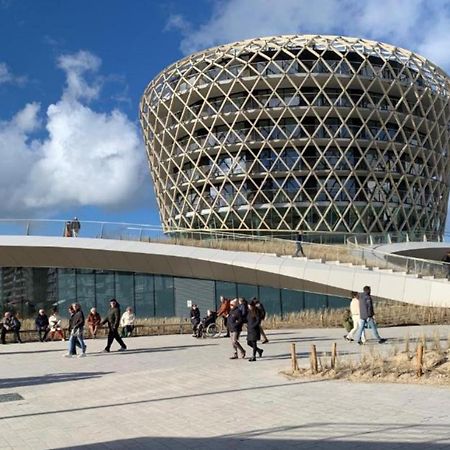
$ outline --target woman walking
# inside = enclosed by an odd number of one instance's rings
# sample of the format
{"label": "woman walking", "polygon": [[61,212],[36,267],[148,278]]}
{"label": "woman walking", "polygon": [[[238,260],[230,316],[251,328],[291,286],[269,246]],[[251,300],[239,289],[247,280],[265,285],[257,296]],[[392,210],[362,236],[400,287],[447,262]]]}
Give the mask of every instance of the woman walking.
{"label": "woman walking", "polygon": [[247,344],[252,348],[253,352],[252,357],[248,359],[250,363],[256,361],[256,354],[258,354],[261,358],[264,350],[257,347],[257,342],[261,337],[260,329],[261,323],[261,318],[254,301],[248,304],[247,325]]}
{"label": "woman walking", "polygon": [[[353,291],[351,294],[350,311],[353,323],[353,327],[351,331],[343,337],[348,341],[353,341],[355,334],[358,330],[360,318],[360,312],[359,297],[357,292]],[[364,330],[362,331],[361,341],[364,342],[366,341]]]}

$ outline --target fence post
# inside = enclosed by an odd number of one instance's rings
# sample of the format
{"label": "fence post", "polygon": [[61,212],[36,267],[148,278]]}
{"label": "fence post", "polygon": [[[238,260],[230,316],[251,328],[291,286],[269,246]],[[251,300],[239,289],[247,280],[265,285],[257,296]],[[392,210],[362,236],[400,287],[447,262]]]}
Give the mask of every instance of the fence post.
{"label": "fence post", "polygon": [[334,369],[336,368],[337,350],[337,344],[335,341],[332,346],[331,359],[331,368]]}
{"label": "fence post", "polygon": [[423,374],[423,352],[424,350],[423,343],[419,343],[418,348],[417,346],[416,361],[416,375],[420,378]]}
{"label": "fence post", "polygon": [[310,362],[311,371],[313,374],[317,374],[318,370],[318,364],[316,347],[313,343],[313,345],[311,345]]}
{"label": "fence post", "polygon": [[295,343],[291,343],[291,355],[292,371],[293,373],[297,371],[298,371],[298,364],[296,351],[296,347]]}

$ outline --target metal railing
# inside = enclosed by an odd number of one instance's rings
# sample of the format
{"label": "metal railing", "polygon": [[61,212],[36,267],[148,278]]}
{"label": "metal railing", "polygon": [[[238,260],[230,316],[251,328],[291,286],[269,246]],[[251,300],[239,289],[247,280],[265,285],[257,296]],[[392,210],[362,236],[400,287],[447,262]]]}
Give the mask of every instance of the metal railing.
{"label": "metal railing", "polygon": [[[272,235],[262,236],[257,234],[228,232],[219,230],[196,230],[176,229],[164,234],[162,227],[155,225],[90,221],[82,221],[79,236],[83,238],[108,239],[150,242],[195,246],[228,250],[275,254],[279,256],[293,256],[298,248],[293,234],[275,237]],[[409,242],[415,237],[404,233],[394,234],[364,235],[343,233],[336,244],[336,233],[329,233],[330,243],[324,243],[327,233],[322,233],[319,242],[314,242],[318,235],[305,232],[302,246],[306,258],[324,261],[334,261],[344,264],[364,266],[373,270],[383,269],[438,278],[447,278],[450,272],[450,265],[444,262],[434,261],[382,252],[369,245],[397,242]],[[66,228],[70,221],[64,220],[22,219],[0,219],[0,235],[41,236],[66,236]],[[424,236],[419,233],[418,240],[422,241]]]}

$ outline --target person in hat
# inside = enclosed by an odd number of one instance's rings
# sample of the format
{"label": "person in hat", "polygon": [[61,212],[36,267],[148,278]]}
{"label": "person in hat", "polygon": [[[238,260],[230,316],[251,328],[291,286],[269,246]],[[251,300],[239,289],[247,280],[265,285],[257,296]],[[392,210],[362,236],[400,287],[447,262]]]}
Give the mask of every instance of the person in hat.
{"label": "person in hat", "polygon": [[110,299],[110,309],[107,315],[103,321],[102,320],[102,325],[107,323],[109,330],[107,340],[107,344],[104,350],[105,352],[109,352],[114,339],[119,343],[120,347],[119,351],[125,351],[127,348],[125,344],[119,334],[118,330],[120,323],[121,314],[120,313],[120,306],[116,299]]}

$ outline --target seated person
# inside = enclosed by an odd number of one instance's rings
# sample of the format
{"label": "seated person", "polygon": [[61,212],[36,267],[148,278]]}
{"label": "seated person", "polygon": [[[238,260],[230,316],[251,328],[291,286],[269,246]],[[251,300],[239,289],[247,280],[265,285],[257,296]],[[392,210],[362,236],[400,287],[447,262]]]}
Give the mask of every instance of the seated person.
{"label": "seated person", "polygon": [[90,312],[87,318],[87,321],[90,333],[92,338],[95,339],[97,334],[98,328],[100,326],[101,322],[101,317],[99,313],[97,311],[95,307],[91,308]]}
{"label": "seated person", "polygon": [[58,314],[58,313],[57,309],[54,309],[51,316],[49,318],[50,335],[50,339],[53,340],[56,333],[57,334],[59,335],[62,341],[64,341],[64,335],[63,331],[61,327],[61,320]]}
{"label": "seated person", "polygon": [[13,332],[17,343],[22,343],[20,336],[20,330],[21,324],[17,317],[15,317],[14,313],[6,312],[2,321],[1,340],[2,344],[6,344],[5,336],[7,332]]}
{"label": "seated person", "polygon": [[216,312],[211,310],[207,310],[207,316],[203,318],[198,326],[197,331],[197,338],[202,337],[204,333],[207,329],[207,327],[215,322],[217,318],[217,314]]}
{"label": "seated person", "polygon": [[120,321],[120,325],[122,326],[122,337],[130,337],[134,329],[135,317],[135,316],[131,307],[127,307],[126,311],[123,314]]}
{"label": "seated person", "polygon": [[36,318],[35,321],[36,328],[38,332],[40,342],[44,342],[46,339],[49,332],[49,320],[47,315],[46,314],[44,309],[40,309]]}

